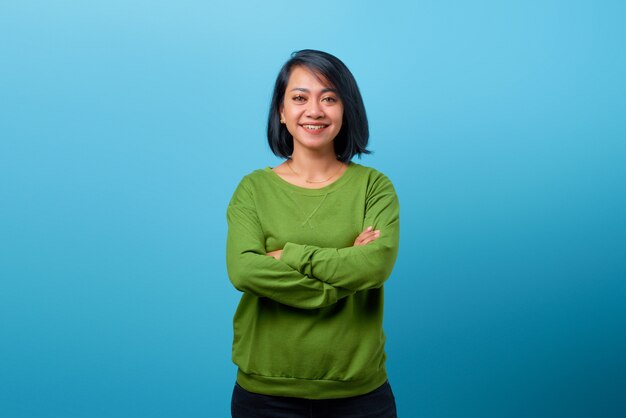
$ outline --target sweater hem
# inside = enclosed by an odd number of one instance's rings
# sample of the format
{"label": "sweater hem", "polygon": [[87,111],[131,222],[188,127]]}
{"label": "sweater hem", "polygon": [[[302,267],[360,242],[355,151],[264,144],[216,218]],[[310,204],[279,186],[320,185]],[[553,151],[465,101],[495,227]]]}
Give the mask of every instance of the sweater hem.
{"label": "sweater hem", "polygon": [[376,389],[382,385],[387,381],[387,374],[385,368],[374,375],[362,380],[343,381],[337,380],[324,380],[306,379],[283,377],[271,377],[246,373],[238,368],[237,379],[237,383],[247,391],[259,394],[275,396],[292,397],[311,399],[333,399],[344,398],[362,395],[370,392]]}

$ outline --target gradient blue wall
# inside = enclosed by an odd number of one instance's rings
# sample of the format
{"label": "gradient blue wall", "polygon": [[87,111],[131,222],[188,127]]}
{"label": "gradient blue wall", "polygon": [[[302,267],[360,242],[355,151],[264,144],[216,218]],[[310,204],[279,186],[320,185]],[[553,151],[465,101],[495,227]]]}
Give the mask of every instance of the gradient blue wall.
{"label": "gradient blue wall", "polygon": [[342,58],[353,71],[361,87],[370,118],[372,155],[359,161],[387,173],[397,187],[402,206],[401,253],[387,288],[388,369],[401,417],[613,417],[626,415],[626,52],[626,3],[617,1],[445,1],[391,2],[319,0],[311,3],[268,1],[9,1],[0,2],[0,416],[7,417],[227,417],[236,368],[230,363],[231,319],[240,294],[228,282],[224,263],[225,207],[240,177],[254,169],[278,163],[264,141],[265,120],[274,77],[290,52],[303,48],[324,49]]}

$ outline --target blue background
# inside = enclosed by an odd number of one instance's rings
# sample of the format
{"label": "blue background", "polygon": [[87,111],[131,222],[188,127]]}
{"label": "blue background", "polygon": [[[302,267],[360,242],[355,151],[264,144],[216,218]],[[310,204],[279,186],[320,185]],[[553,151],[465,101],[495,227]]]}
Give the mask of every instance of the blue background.
{"label": "blue background", "polygon": [[317,48],[336,54],[351,68],[361,87],[370,120],[373,155],[356,161],[383,170],[395,183],[402,205],[401,252],[385,292],[388,369],[401,417],[618,417],[626,414],[626,8],[620,1],[316,1],[311,3],[270,1],[1,1],[0,10],[0,416],[11,417],[227,417],[236,367],[230,362],[231,320],[240,295],[228,281],[225,268],[226,205],[239,179],[251,170],[280,163],[267,148],[264,132],[272,86],[278,70],[294,49]]}

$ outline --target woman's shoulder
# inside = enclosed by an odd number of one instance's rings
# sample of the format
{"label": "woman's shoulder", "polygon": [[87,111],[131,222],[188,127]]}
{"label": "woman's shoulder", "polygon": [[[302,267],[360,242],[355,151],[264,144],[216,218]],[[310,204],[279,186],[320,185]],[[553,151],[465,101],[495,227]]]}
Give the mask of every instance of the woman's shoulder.
{"label": "woman's shoulder", "polygon": [[387,175],[378,169],[373,167],[360,164],[353,162],[351,164],[356,172],[357,171],[360,177],[367,179],[368,183],[386,182],[391,183],[391,181]]}
{"label": "woman's shoulder", "polygon": [[239,185],[245,187],[252,187],[255,185],[259,185],[268,181],[268,172],[272,170],[269,166],[267,167],[254,169],[250,171],[245,172],[241,176],[239,181]]}
{"label": "woman's shoulder", "polygon": [[254,169],[250,171],[243,175],[244,180],[245,179],[254,180],[261,178],[265,178],[267,175],[267,171],[272,169],[268,166],[266,167]]}
{"label": "woman's shoulder", "polygon": [[354,163],[355,165],[355,169],[361,173],[357,177],[361,178],[366,184],[364,185],[368,199],[378,199],[382,196],[390,196],[397,201],[397,195],[395,187],[389,177],[381,171],[375,168]]}
{"label": "woman's shoulder", "polygon": [[255,192],[262,183],[265,169],[259,168],[241,175],[238,182],[235,187],[231,200],[231,204],[234,201],[249,201],[254,198]]}

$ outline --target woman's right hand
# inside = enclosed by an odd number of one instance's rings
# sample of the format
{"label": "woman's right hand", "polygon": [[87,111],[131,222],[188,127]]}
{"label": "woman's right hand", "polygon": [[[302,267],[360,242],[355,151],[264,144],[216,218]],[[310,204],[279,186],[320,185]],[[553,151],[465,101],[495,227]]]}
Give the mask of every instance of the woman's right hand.
{"label": "woman's right hand", "polygon": [[353,245],[356,246],[365,245],[377,239],[380,235],[380,230],[373,230],[372,226],[367,227],[355,240]]}

